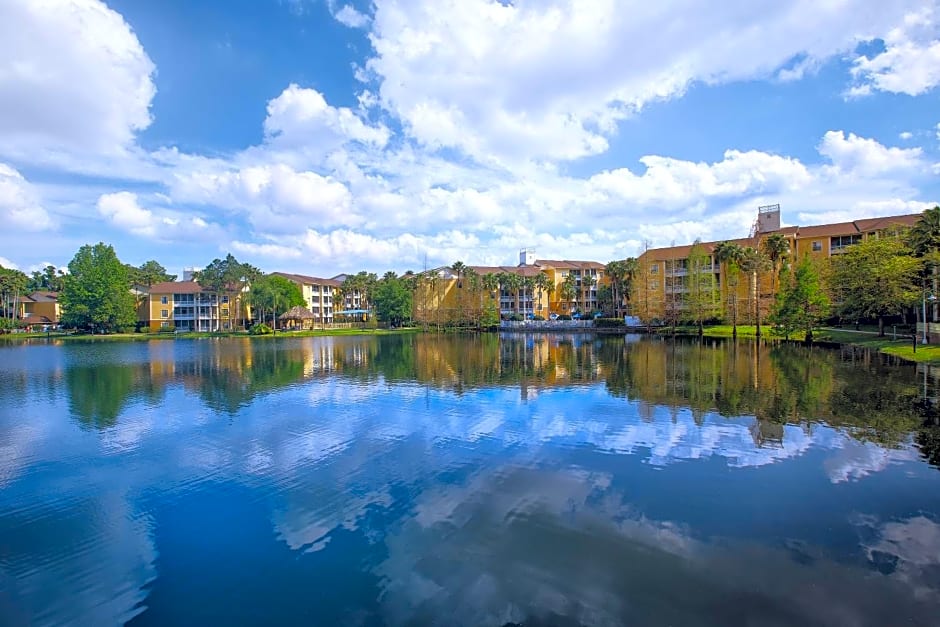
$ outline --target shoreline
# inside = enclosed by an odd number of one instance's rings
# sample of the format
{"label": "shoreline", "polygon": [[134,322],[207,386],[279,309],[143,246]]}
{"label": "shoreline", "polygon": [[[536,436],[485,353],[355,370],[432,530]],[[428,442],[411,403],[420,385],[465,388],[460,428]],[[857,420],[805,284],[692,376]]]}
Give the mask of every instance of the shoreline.
{"label": "shoreline", "polygon": [[[263,340],[272,338],[401,335],[434,332],[424,330],[420,327],[405,327],[394,329],[366,328],[321,329],[297,331],[284,331],[263,335],[252,335],[246,332],[212,333],[208,332],[172,333],[63,334],[57,333],[0,334],[0,347],[39,341],[94,342],[193,340],[202,339],[243,338]],[[876,332],[826,328],[817,329],[812,345],[832,348],[851,346],[871,350],[910,362],[931,365],[940,365],[940,345],[914,345],[909,336],[894,340],[889,333],[880,338]],[[530,329],[523,328],[495,329],[496,332],[535,334],[542,333],[593,333],[599,335],[622,335],[635,334],[668,337],[674,335],[669,328],[656,328],[648,331],[645,327],[638,328],[612,327],[558,329],[534,328]],[[702,337],[716,339],[733,339],[730,325],[704,327]],[[794,343],[805,345],[802,334],[795,334],[788,339],[770,334],[769,326],[759,340],[771,343]],[[754,325],[739,325],[737,339],[757,340]],[[677,327],[674,336],[690,338],[699,337],[695,327]]]}
{"label": "shoreline", "polygon": [[239,338],[264,340],[273,338],[292,337],[313,337],[395,335],[418,333],[422,330],[416,326],[396,329],[381,329],[377,328],[359,329],[323,329],[296,331],[283,331],[262,335],[253,335],[247,332],[223,332],[219,333],[207,332],[169,333],[121,333],[105,334],[25,333],[0,335],[0,346],[38,340],[50,341],[87,342],[115,342],[122,341],[131,342],[155,340],[160,341]]}

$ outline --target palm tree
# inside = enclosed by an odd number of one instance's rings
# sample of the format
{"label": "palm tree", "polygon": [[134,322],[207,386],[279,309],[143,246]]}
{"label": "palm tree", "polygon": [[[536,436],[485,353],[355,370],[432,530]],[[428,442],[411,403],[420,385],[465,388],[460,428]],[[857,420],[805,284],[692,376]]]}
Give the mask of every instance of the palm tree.
{"label": "palm tree", "polygon": [[779,233],[774,233],[762,242],[763,251],[770,263],[772,271],[771,276],[771,294],[776,297],[776,279],[779,274],[782,262],[784,261],[789,253],[789,242],[786,237]]}
{"label": "palm tree", "polygon": [[627,301],[631,303],[630,314],[634,315],[632,304],[632,295],[634,288],[634,283],[641,270],[641,266],[639,260],[634,257],[629,257],[623,261],[623,271],[621,280],[622,284],[622,292]]}
{"label": "palm tree", "polygon": [[750,280],[750,285],[749,292],[754,299],[755,305],[754,313],[755,315],[755,332],[758,339],[761,335],[760,320],[760,293],[759,284],[760,272],[767,267],[767,259],[759,248],[754,248],[749,246],[744,248],[740,265],[742,271],[747,272]]}
{"label": "palm tree", "polygon": [[565,307],[570,313],[571,309],[570,304],[577,292],[577,284],[573,273],[569,272],[561,283],[559,291],[561,298],[565,304]]}
{"label": "palm tree", "polygon": [[[532,298],[532,291],[534,287],[534,277],[530,276],[523,276],[521,279],[521,285],[523,297],[524,298],[528,297],[531,304]],[[525,305],[523,305],[523,309],[526,309]],[[532,312],[534,315],[534,307]]]}
{"label": "palm tree", "polygon": [[[480,295],[480,309],[482,309],[481,277],[474,268],[467,265],[463,271],[465,280],[471,296],[475,294]],[[478,315],[470,315],[471,322]]]}
{"label": "palm tree", "polygon": [[467,266],[463,262],[458,260],[452,264],[450,268],[456,275],[456,288],[461,291],[457,291],[457,299],[458,319],[462,319],[463,315],[463,301],[462,290],[463,286],[462,279]]}
{"label": "palm tree", "polygon": [[519,291],[522,286],[522,277],[514,273],[508,272],[503,272],[499,274],[501,278],[500,283],[502,288],[514,295],[514,309],[517,314],[519,311]]}
{"label": "palm tree", "polygon": [[582,290],[582,306],[581,304],[582,315],[586,312],[591,288],[596,284],[597,280],[595,276],[587,274],[588,270],[582,270],[582,282],[581,286]]}
{"label": "palm tree", "polygon": [[612,298],[614,305],[614,314],[618,316],[621,302],[620,295],[622,292],[622,284],[626,275],[626,261],[611,261],[605,267],[605,271],[610,283]]}
{"label": "palm tree", "polygon": [[539,304],[539,312],[541,315],[542,308],[541,301],[543,292],[550,291],[552,287],[552,282],[548,275],[542,272],[540,272],[533,277],[533,284],[536,290],[537,296],[537,301]]}
{"label": "palm tree", "polygon": [[715,260],[720,264],[725,264],[726,290],[729,296],[731,307],[732,334],[736,339],[737,333],[737,277],[740,266],[743,259],[744,250],[739,244],[727,241],[723,241],[716,245],[714,251]]}

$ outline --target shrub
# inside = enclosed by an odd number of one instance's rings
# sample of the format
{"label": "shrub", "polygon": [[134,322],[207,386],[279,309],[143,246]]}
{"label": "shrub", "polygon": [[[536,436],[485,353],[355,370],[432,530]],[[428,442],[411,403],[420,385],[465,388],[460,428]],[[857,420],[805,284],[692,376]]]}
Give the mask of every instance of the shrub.
{"label": "shrub", "polygon": [[251,335],[265,335],[272,334],[273,332],[272,328],[262,322],[251,327],[250,332]]}
{"label": "shrub", "polygon": [[513,321],[523,321],[524,317],[520,314],[516,313],[509,315],[508,320]]}
{"label": "shrub", "polygon": [[542,316],[537,314],[533,316],[532,320],[535,321],[543,321],[546,319]]}
{"label": "shrub", "polygon": [[557,320],[562,321],[568,321],[572,320],[572,319],[571,315],[566,314],[562,314],[557,317]]}
{"label": "shrub", "polygon": [[624,320],[621,318],[599,318],[595,320],[595,326],[602,328],[609,328],[620,327],[624,326]]}

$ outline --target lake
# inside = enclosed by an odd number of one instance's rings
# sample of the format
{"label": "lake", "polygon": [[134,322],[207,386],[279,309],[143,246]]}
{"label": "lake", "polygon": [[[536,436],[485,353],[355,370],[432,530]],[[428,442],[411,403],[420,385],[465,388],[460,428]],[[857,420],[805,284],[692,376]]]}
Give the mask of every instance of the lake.
{"label": "lake", "polygon": [[940,604],[940,431],[936,409],[938,372],[855,349],[583,335],[396,336],[107,342],[28,343],[0,346],[0,624],[7,625],[757,625],[936,625]]}

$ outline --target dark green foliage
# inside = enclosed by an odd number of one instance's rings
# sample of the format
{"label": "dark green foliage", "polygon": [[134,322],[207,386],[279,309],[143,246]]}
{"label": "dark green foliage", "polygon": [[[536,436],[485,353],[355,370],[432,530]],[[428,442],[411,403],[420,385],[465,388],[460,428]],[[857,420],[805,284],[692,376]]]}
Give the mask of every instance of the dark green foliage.
{"label": "dark green foliage", "polygon": [[378,319],[392,326],[400,326],[411,318],[413,295],[407,280],[396,276],[394,272],[388,272],[376,284],[372,289],[372,300]]}
{"label": "dark green foliage", "polygon": [[129,290],[129,283],[126,268],[118,259],[112,246],[100,243],[93,246],[89,245],[82,246],[69,264],[69,274],[63,277],[63,287],[59,300],[62,310],[62,324],[68,327],[107,332],[113,332],[121,327],[134,326],[136,319],[134,297]]}

